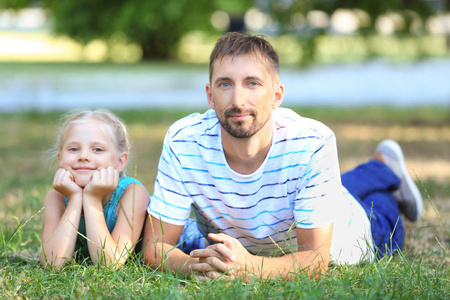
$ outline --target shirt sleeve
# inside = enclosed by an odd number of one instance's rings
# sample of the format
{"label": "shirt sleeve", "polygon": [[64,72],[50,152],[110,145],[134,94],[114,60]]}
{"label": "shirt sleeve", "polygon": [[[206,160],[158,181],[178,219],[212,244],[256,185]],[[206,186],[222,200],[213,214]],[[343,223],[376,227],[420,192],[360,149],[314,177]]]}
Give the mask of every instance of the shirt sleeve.
{"label": "shirt sleeve", "polygon": [[182,174],[182,169],[176,149],[172,141],[170,129],[164,138],[163,148],[158,167],[158,171],[155,183],[153,196],[148,207],[148,213],[161,221],[176,225],[185,225],[191,213],[192,198],[186,189]]}
{"label": "shirt sleeve", "polygon": [[304,228],[314,228],[321,227],[333,222],[335,208],[340,199],[341,183],[335,135],[330,129],[329,136],[324,138],[317,144],[316,149],[312,154],[298,189],[298,193],[295,199],[294,212],[297,227]]}

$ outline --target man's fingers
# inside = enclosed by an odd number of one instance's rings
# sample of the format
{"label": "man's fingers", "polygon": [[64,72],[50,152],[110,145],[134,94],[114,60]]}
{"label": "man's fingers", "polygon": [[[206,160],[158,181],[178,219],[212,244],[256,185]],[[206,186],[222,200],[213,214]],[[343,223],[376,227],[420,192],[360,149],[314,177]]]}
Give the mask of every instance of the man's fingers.
{"label": "man's fingers", "polygon": [[234,252],[232,251],[234,247],[233,246],[235,239],[230,236],[223,233],[221,233],[215,234],[211,233],[207,235],[209,236],[208,237],[215,241],[220,243],[215,245],[223,245],[219,247],[218,246],[217,251],[220,252],[227,260],[231,261],[235,261],[236,257],[234,256]]}
{"label": "man's fingers", "polygon": [[190,254],[191,257],[199,258],[212,257],[216,257],[222,261],[229,261],[233,262],[237,260],[236,259],[234,252],[229,248],[231,247],[224,245],[226,244],[218,243],[209,246],[205,249],[201,249],[193,250]]}
{"label": "man's fingers", "polygon": [[[208,246],[208,248],[212,249],[218,253],[222,259],[222,260],[225,259],[225,261],[229,261],[233,262],[236,261],[236,258],[234,253],[230,245],[231,241],[225,241],[225,243],[219,243]],[[228,245],[224,244],[227,243]]]}
{"label": "man's fingers", "polygon": [[231,275],[232,276],[226,275],[226,274],[213,271],[208,272],[203,274],[194,274],[193,276],[198,280],[201,282],[208,282],[212,280],[212,279],[227,280],[235,280],[235,277]]}
{"label": "man's fingers", "polygon": [[215,271],[216,271],[209,263],[205,262],[201,262],[199,263],[191,264],[190,267],[191,271],[192,271],[195,273],[202,273],[204,274],[208,272]]}
{"label": "man's fingers", "polygon": [[205,275],[197,274],[192,275],[199,281],[202,282],[208,282],[212,279],[209,278]]}
{"label": "man's fingers", "polygon": [[211,239],[216,242],[222,242],[222,243],[226,241],[227,240],[231,239],[231,237],[225,234],[221,233],[213,234],[215,233],[209,233],[208,236]]}
{"label": "man's fingers", "polygon": [[222,260],[216,257],[207,257],[205,258],[200,258],[198,263],[195,263],[190,266],[191,270],[195,272],[201,273],[205,273],[213,271],[215,272],[217,271],[221,273],[230,272],[228,265]]}
{"label": "man's fingers", "polygon": [[218,244],[217,247],[217,251],[223,255],[227,260],[232,262],[236,261],[236,258],[233,251],[231,250],[231,246],[227,246],[225,243],[231,243],[230,241],[226,241],[224,244]]}
{"label": "man's fingers", "polygon": [[230,275],[223,273],[214,271],[210,271],[205,274],[208,278],[213,279],[234,279],[236,278],[232,275]]}
{"label": "man's fingers", "polygon": [[191,257],[198,258],[202,258],[215,257],[219,259],[223,260],[223,257],[222,257],[220,252],[216,251],[214,245],[212,246],[208,246],[208,248],[203,249],[199,249],[193,250],[190,254]]}

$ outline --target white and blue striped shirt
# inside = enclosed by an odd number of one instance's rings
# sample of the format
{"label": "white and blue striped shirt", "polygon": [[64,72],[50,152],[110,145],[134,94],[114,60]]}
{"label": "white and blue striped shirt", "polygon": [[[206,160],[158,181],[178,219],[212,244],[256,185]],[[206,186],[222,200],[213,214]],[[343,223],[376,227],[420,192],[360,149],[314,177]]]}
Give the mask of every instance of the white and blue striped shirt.
{"label": "white and blue striped shirt", "polygon": [[148,210],[150,214],[164,222],[176,225],[184,225],[193,211],[202,234],[222,232],[238,239],[250,253],[267,256],[278,255],[297,251],[296,227],[307,228],[316,228],[334,222],[334,226],[331,259],[337,263],[353,263],[367,258],[371,248],[370,227],[366,214],[358,203],[341,185],[335,137],[332,131],[320,122],[302,117],[291,110],[283,108],[278,108],[272,112],[273,132],[272,145],[265,160],[258,170],[248,175],[238,174],[228,166],[222,146],[220,124],[213,109],[201,114],[193,114],[178,121],[171,126],[165,138],[152,199]]}

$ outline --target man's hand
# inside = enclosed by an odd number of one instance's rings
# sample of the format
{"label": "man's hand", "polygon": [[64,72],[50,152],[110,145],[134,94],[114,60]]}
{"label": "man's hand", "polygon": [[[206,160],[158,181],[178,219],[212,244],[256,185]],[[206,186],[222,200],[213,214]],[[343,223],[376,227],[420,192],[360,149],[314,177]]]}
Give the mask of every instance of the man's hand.
{"label": "man's hand", "polygon": [[296,228],[297,238],[300,251],[276,257],[268,257],[253,255],[247,251],[238,240],[225,234],[209,234],[209,238],[219,243],[207,247],[206,249],[199,249],[191,252],[191,257],[199,261],[191,264],[191,270],[198,279],[202,281],[206,281],[218,277],[222,278],[237,279],[245,281],[250,281],[253,277],[262,278],[283,278],[290,279],[301,270],[305,270],[310,274],[315,276],[326,271],[328,267],[333,227],[333,222],[322,227],[309,229]]}
{"label": "man's hand", "polygon": [[70,199],[73,199],[75,195],[80,195],[83,193],[83,189],[77,184],[75,182],[73,174],[69,171],[62,168],[60,168],[55,174],[53,184],[53,188],[58,192]]}
{"label": "man's hand", "polygon": [[88,195],[96,198],[97,199],[101,199],[109,193],[114,191],[117,187],[119,180],[119,171],[111,166],[105,169],[101,169],[94,172],[92,179],[84,189],[84,196]]}
{"label": "man's hand", "polygon": [[227,279],[234,279],[238,277],[242,279],[246,277],[248,270],[251,274],[258,270],[258,257],[249,253],[238,240],[220,232],[219,234],[208,234],[209,238],[219,243],[208,246],[206,249],[200,249],[192,251],[190,255],[193,258],[198,258],[199,262],[191,265],[191,269],[200,281],[206,281],[210,279],[221,277]]}

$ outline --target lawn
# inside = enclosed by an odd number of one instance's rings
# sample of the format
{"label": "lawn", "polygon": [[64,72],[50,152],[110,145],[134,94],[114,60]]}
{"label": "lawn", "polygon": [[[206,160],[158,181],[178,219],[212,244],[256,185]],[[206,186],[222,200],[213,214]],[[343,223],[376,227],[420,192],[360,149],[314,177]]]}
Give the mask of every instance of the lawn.
{"label": "lawn", "polygon": [[[36,258],[40,248],[40,230],[42,219],[43,198],[50,189],[56,164],[47,151],[53,144],[57,130],[58,112],[46,113],[31,112],[8,114],[0,114],[0,231],[0,298],[112,298],[199,299],[224,298],[228,299],[321,298],[398,298],[445,299],[450,297],[449,255],[450,231],[450,118],[448,110],[441,108],[425,108],[403,109],[385,107],[363,108],[324,108],[300,107],[294,109],[302,115],[319,119],[336,132],[342,173],[369,159],[378,142],[385,137],[395,139],[402,145],[409,169],[422,191],[425,202],[425,211],[422,219],[415,223],[405,221],[406,233],[406,246],[402,253],[364,265],[332,268],[321,278],[312,278],[300,273],[294,281],[276,280],[256,280],[250,283],[215,281],[207,283],[201,283],[178,274],[164,273],[153,270],[142,264],[139,257],[134,257],[121,269],[74,263],[69,264],[58,273],[42,269]],[[130,174],[136,173],[138,179],[152,192],[158,160],[165,132],[172,122],[191,112],[184,110],[146,110],[142,111],[116,111],[126,121],[132,141],[131,158],[128,169]]]}

